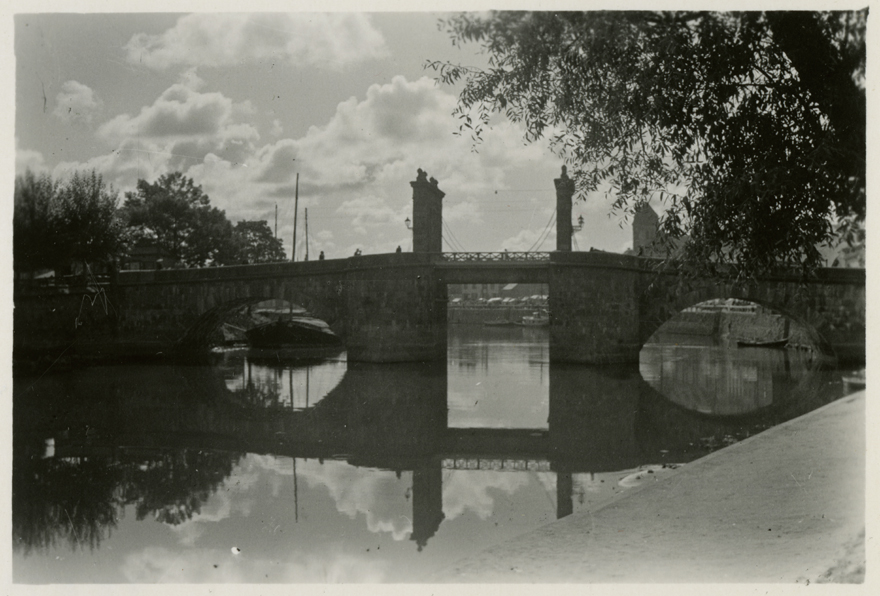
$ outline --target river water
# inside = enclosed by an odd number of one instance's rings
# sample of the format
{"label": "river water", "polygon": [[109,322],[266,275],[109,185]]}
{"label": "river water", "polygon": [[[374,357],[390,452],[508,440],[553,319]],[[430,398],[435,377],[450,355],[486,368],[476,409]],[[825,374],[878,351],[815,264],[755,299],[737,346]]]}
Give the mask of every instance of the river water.
{"label": "river water", "polygon": [[239,350],[218,354],[212,366],[140,365],[100,366],[14,379],[13,520],[13,580],[22,583],[127,582],[427,582],[458,560],[571,513],[593,508],[642,483],[655,481],[674,468],[843,396],[842,371],[822,369],[806,351],[730,347],[707,340],[674,338],[643,348],[640,365],[595,367],[550,364],[546,329],[452,326],[446,363],[377,365],[347,364],[344,354],[307,363],[251,358]]}

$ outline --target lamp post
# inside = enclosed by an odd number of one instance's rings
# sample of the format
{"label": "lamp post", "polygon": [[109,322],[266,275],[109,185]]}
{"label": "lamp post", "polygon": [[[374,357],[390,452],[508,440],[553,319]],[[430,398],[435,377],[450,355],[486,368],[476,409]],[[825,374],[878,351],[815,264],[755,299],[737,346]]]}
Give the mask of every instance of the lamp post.
{"label": "lamp post", "polygon": [[583,229],[584,223],[584,219],[582,215],[580,215],[577,220],[577,222],[572,224],[572,229],[571,233],[572,237],[572,243],[575,249],[579,251],[580,249],[578,245],[577,240],[575,234]]}
{"label": "lamp post", "polygon": [[[411,219],[408,216],[404,221],[405,227],[406,225],[407,230],[412,232],[413,228]],[[412,250],[412,243],[410,243],[410,250]]]}

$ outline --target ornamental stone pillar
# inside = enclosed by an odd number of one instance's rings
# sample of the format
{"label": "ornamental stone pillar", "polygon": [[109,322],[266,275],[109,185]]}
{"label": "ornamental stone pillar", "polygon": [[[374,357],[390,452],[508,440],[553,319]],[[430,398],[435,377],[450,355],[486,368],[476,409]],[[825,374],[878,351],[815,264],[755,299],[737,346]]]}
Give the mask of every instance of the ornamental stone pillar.
{"label": "ornamental stone pillar", "polygon": [[572,198],[574,193],[575,187],[574,181],[567,176],[567,168],[563,164],[560,178],[554,180],[556,190],[557,202],[557,246],[556,250],[562,252],[571,252],[572,248],[572,236],[573,232],[571,216],[572,212]]}
{"label": "ornamental stone pillar", "polygon": [[442,200],[445,195],[438,187],[438,182],[432,176],[429,181],[426,171],[418,169],[417,179],[410,183],[413,189],[413,219],[412,228],[414,253],[442,253]]}

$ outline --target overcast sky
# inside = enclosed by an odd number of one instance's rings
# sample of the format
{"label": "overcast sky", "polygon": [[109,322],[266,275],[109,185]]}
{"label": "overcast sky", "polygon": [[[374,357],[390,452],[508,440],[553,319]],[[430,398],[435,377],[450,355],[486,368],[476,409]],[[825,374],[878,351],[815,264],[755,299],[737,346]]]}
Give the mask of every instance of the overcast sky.
{"label": "overcast sky", "polygon": [[[425,69],[426,60],[448,60],[477,65],[486,64],[475,48],[458,50],[438,27],[439,13],[334,13],[278,14],[17,14],[14,22],[16,69],[16,173],[28,168],[63,177],[75,170],[95,168],[122,193],[132,189],[139,178],[152,182],[165,173],[177,170],[194,179],[231,221],[263,218],[273,228],[278,205],[278,233],[289,256],[292,238],[295,179],[300,174],[298,258],[302,258],[304,208],[308,208],[310,252],[313,259],[321,249],[329,258],[350,256],[357,247],[367,254],[412,248],[411,235],[403,223],[411,213],[411,182],[420,167],[437,179],[444,193],[445,250],[526,250],[536,245],[555,208],[554,178],[559,176],[561,161],[540,145],[524,145],[521,130],[500,119],[474,153],[469,139],[454,136],[456,90],[436,84],[433,71]],[[578,247],[620,251],[631,243],[631,232],[608,212],[608,201],[598,196],[574,207],[574,219],[583,214],[587,225],[576,237]],[[555,229],[540,248],[555,250]]]}

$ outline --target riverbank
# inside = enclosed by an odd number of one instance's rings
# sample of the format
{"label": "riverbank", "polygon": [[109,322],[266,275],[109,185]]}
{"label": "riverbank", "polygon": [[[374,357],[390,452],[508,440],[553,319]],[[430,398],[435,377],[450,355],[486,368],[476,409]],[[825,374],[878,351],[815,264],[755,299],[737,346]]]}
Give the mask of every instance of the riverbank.
{"label": "riverbank", "polygon": [[614,582],[795,583],[836,582],[857,583],[865,580],[865,391],[851,395],[679,468],[670,474],[627,492],[596,510],[577,513],[470,557],[433,578],[439,582],[576,582],[603,583]]}
{"label": "riverbank", "polygon": [[536,311],[540,311],[544,307],[534,306],[483,305],[485,306],[464,306],[450,307],[447,312],[448,323],[456,325],[472,325],[481,326],[488,322],[506,321],[512,323],[520,323],[524,317],[532,315]]}

